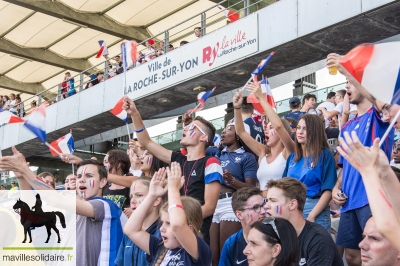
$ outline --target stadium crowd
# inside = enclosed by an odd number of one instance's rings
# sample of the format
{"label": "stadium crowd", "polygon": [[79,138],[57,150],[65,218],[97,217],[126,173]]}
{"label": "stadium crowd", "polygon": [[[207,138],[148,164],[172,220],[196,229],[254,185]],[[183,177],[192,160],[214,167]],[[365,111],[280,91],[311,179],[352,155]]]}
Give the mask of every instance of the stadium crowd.
{"label": "stadium crowd", "polygon": [[[338,54],[330,54],[327,59],[327,67],[335,67],[347,78],[346,89],[327,94],[327,101],[316,107],[316,96],[308,93],[301,100],[295,96],[289,100],[291,112],[283,118],[279,117],[263,96],[259,82],[250,82],[246,87],[260,102],[264,110],[261,124],[251,117],[255,108],[244,100],[240,91],[233,96],[234,118],[229,120],[218,142],[214,126],[202,117],[183,116],[184,126],[181,143],[185,152],[170,151],[151,140],[144,125],[139,111],[131,99],[125,97],[123,108],[132,119],[137,139],[131,140],[127,151],[110,150],[102,162],[95,159],[82,159],[70,154],[60,155],[64,162],[77,165],[77,175],[68,174],[64,185],[66,190],[76,190],[77,265],[236,265],[313,266],[344,265],[343,259],[348,265],[379,266],[400,266],[399,222],[400,218],[399,184],[400,145],[392,130],[379,149],[379,143],[399,107],[376,101],[340,64]],[[0,157],[0,171],[15,171],[19,189],[30,190],[54,189],[57,180],[49,173],[36,174],[30,171],[23,155],[13,148],[14,156]],[[104,225],[112,224],[113,241],[106,239]],[[156,52],[149,41],[142,60]],[[122,223],[121,215],[129,219]],[[119,65],[119,59],[115,58],[115,64]]]}

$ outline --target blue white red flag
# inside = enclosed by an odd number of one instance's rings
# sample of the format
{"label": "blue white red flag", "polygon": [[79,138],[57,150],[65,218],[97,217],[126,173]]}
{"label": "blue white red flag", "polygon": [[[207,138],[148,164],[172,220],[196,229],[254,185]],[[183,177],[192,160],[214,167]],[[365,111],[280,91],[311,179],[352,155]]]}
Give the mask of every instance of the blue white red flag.
{"label": "blue white red flag", "polygon": [[117,255],[122,238],[123,234],[123,229],[128,219],[118,206],[112,201],[108,199],[95,197],[91,200],[96,200],[103,203],[104,211],[104,218],[102,223],[101,236],[101,245],[100,249],[101,251],[99,256],[97,266],[106,266],[113,265]]}
{"label": "blue white red flag", "polygon": [[[273,97],[272,91],[269,85],[268,80],[268,79],[263,76],[263,78],[260,83],[261,88],[263,96],[272,108],[276,110],[276,104]],[[247,98],[247,102],[252,103],[255,109],[261,114],[265,111],[264,110],[259,101],[252,92]],[[257,82],[258,81],[257,76],[255,76],[253,81]]]}
{"label": "blue white red flag", "polygon": [[373,96],[377,99],[385,103],[395,103],[400,104],[400,42],[387,42],[389,43],[373,44],[362,44],[353,49],[340,60],[341,65]]}
{"label": "blue white red flag", "polygon": [[104,42],[106,41],[100,40],[98,42],[100,46],[100,48],[96,56],[96,58],[100,58],[100,56],[107,56],[109,55],[106,43]]}
{"label": "blue white red flag", "polygon": [[271,52],[266,59],[261,60],[260,64],[257,67],[252,73],[253,78],[259,74],[261,74],[262,71],[269,62],[274,54],[274,52]]}
{"label": "blue white red flag", "polygon": [[123,65],[125,71],[134,63],[137,61],[137,45],[136,41],[129,41],[121,43],[121,50]]}
{"label": "blue white red flag", "polygon": [[112,110],[110,110],[111,113],[116,116],[122,120],[127,123],[128,121],[128,116],[127,112],[123,109],[124,96],[119,100]]}
{"label": "blue white red flag", "polygon": [[0,125],[6,124],[17,123],[23,123],[26,121],[24,120],[10,112],[11,111],[4,110],[0,108]]}
{"label": "blue white red flag", "polygon": [[58,156],[60,155],[53,150],[55,150],[63,154],[73,154],[74,150],[74,141],[73,137],[71,133],[68,133],[68,134],[50,143],[50,147],[51,146],[55,149],[50,149],[51,154],[54,156]]}
{"label": "blue white red flag", "polygon": [[211,91],[204,92],[200,92],[197,97],[199,104],[193,109],[188,110],[188,113],[191,113],[196,112],[201,110],[205,107],[205,103],[207,100],[212,94],[216,89],[216,85]]}
{"label": "blue white red flag", "polygon": [[240,16],[239,13],[237,13],[229,9],[221,8],[219,5],[218,7],[221,11],[226,17],[230,22],[234,22],[238,20]]}
{"label": "blue white red flag", "polygon": [[37,108],[36,108],[28,118],[24,124],[25,127],[29,129],[32,133],[36,135],[41,142],[45,143],[46,141],[46,111],[47,103],[43,103]]}

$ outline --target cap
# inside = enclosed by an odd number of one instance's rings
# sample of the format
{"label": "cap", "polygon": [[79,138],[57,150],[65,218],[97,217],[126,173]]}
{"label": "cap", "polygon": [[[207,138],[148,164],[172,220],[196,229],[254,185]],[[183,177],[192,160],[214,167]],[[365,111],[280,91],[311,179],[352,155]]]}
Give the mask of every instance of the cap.
{"label": "cap", "polygon": [[301,102],[299,98],[297,97],[292,97],[291,99],[290,97],[289,104],[291,106],[297,105],[302,103]]}
{"label": "cap", "polygon": [[154,40],[152,39],[148,39],[150,40],[147,40],[150,45],[154,45]]}

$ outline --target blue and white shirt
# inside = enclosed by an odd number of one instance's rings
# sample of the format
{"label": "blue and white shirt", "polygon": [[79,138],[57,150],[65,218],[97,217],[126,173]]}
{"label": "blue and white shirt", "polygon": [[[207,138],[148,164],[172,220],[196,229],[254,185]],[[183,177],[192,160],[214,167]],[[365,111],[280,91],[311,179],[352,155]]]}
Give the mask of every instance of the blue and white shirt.
{"label": "blue and white shirt", "polygon": [[264,133],[262,125],[254,121],[254,120],[251,116],[243,121],[244,123],[245,128],[246,132],[252,136],[252,138],[261,143],[264,144]]}
{"label": "blue and white shirt", "polygon": [[243,230],[241,229],[236,233],[230,236],[226,241],[223,247],[220,257],[219,266],[234,266],[232,265],[248,266],[247,257],[243,252],[245,248],[247,245],[247,243],[244,238],[243,234]]}

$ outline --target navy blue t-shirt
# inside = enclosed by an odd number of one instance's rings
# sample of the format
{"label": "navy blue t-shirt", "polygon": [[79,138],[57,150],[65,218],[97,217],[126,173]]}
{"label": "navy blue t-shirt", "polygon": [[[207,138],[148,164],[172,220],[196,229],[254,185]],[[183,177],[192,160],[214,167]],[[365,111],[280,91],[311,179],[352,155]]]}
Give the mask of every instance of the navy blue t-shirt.
{"label": "navy blue t-shirt", "polygon": [[[245,178],[257,178],[257,173],[258,165],[254,155],[245,151],[242,147],[233,152],[228,152],[226,148],[221,152],[221,154],[219,157],[221,165],[223,171],[228,170],[232,175],[234,177],[241,182],[245,182]],[[224,179],[221,184],[227,186],[229,186]]]}
{"label": "navy blue t-shirt", "polygon": [[261,143],[264,144],[264,132],[261,124],[255,122],[253,118],[249,117],[243,121],[245,124],[245,128],[246,132],[250,134],[252,137],[252,138]]}
{"label": "navy blue t-shirt", "polygon": [[[191,266],[189,265],[207,266],[211,265],[212,261],[212,253],[210,248],[204,240],[196,235],[198,246],[198,261],[194,260],[183,248],[177,248],[172,250],[171,249],[169,255],[172,257],[166,265],[167,266],[173,266],[180,265]],[[149,250],[151,254],[147,256],[147,261],[154,263],[158,260],[160,254],[164,249],[163,241],[156,237],[150,235]]]}
{"label": "navy blue t-shirt", "polygon": [[293,111],[295,112],[292,112],[288,114],[285,115],[284,118],[291,118],[297,121],[299,121],[299,120],[302,116],[306,114],[306,112],[297,111]]}
{"label": "navy blue t-shirt", "polygon": [[326,190],[332,190],[337,180],[336,170],[334,157],[329,149],[324,148],[318,162],[317,166],[314,166],[311,156],[305,157],[307,158],[302,157],[302,159],[297,162],[294,162],[295,154],[293,153],[288,157],[286,167],[282,177],[291,177],[297,179],[306,185],[307,189],[306,196],[311,198],[319,196]]}
{"label": "navy blue t-shirt", "polygon": [[[124,234],[121,244],[118,251],[116,259],[114,263],[118,266],[130,266],[143,265],[147,265],[146,253],[142,250],[135,244],[131,240],[128,236]],[[159,227],[159,220],[156,221],[145,231],[158,238],[161,238]]]}
{"label": "navy blue t-shirt", "polygon": [[234,266],[232,265],[248,266],[247,257],[243,252],[247,244],[244,238],[243,234],[243,230],[241,229],[236,233],[230,236],[226,241],[223,247],[220,257],[219,266]]}

